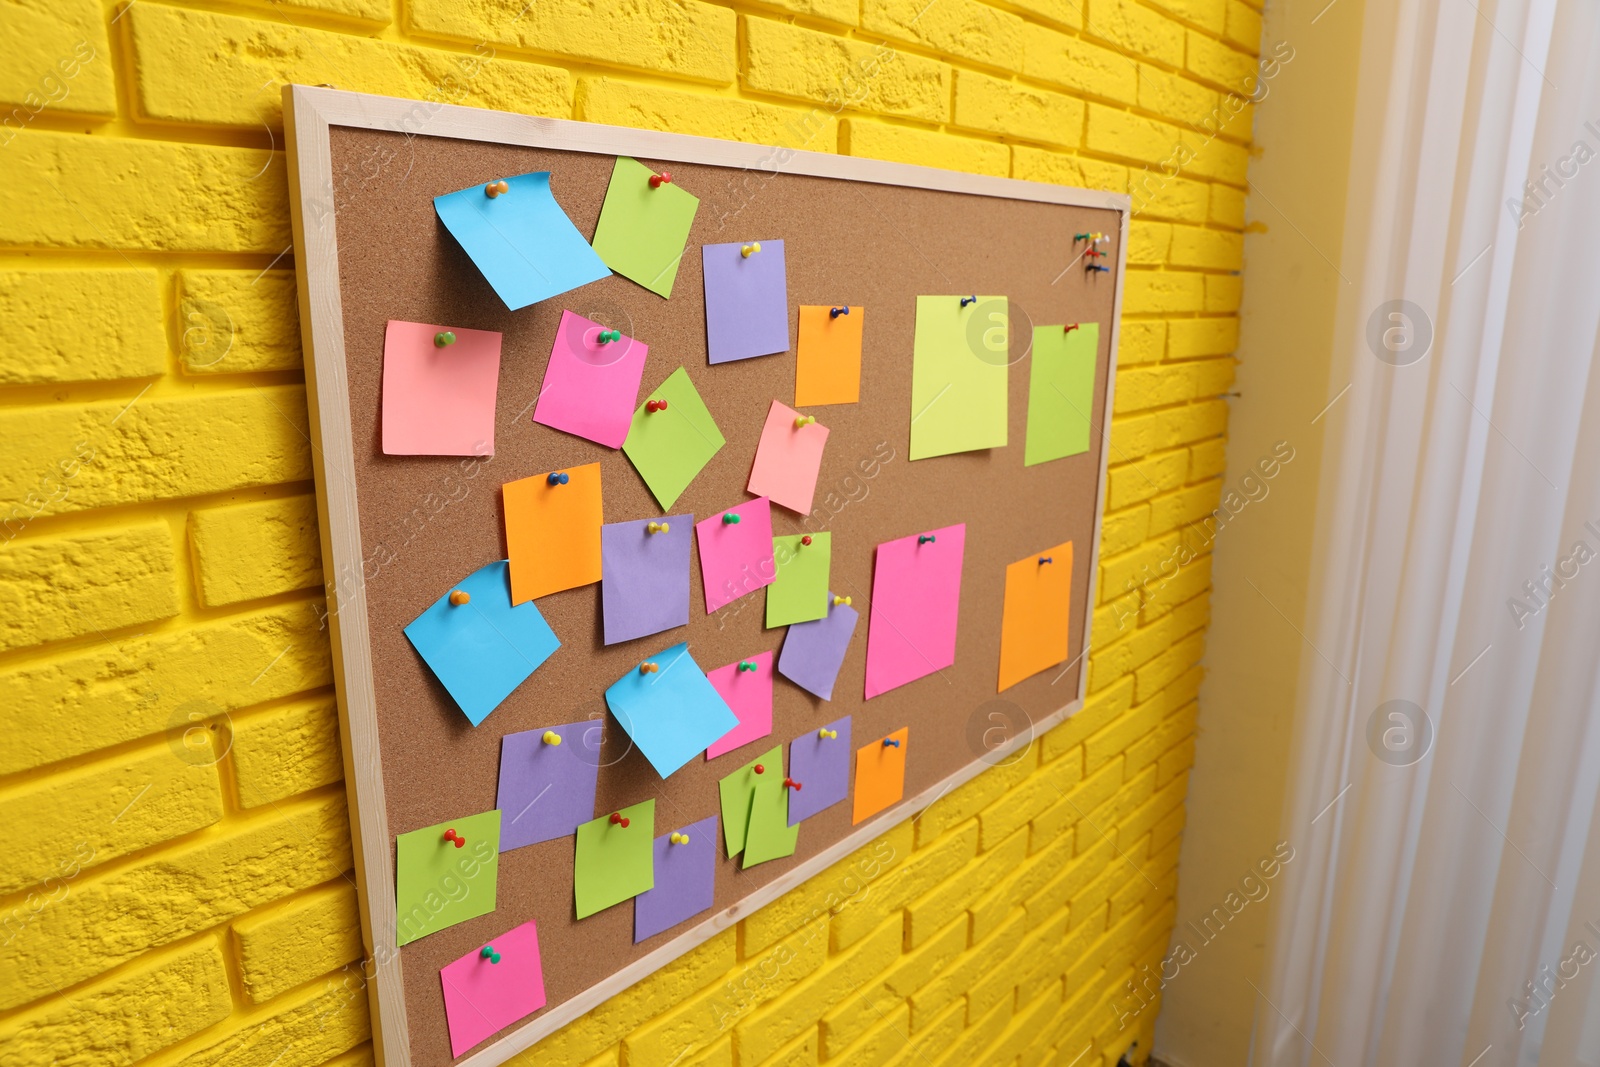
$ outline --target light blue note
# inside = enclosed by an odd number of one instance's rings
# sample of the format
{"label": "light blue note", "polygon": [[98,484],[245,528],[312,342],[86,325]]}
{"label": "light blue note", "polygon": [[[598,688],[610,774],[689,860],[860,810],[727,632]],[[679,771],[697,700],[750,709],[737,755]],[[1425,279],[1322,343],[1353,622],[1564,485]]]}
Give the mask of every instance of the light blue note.
{"label": "light blue note", "polygon": [[655,671],[642,671],[637,665],[606,691],[606,700],[612,714],[662,778],[666,778],[739,724],[738,719],[687,651],[686,643],[680,643],[641,662],[655,665]]}
{"label": "light blue note", "polygon": [[437,215],[510,310],[516,310],[607,276],[611,273],[552,196],[549,172],[535,172],[505,179],[510,190],[491,199],[482,184],[433,198]]}
{"label": "light blue note", "polygon": [[[473,725],[477,725],[561,645],[532,600],[516,606],[511,605],[508,561],[498,561],[479,569],[444,594],[404,629],[407,637]],[[469,595],[467,603],[451,604],[451,594],[458,591]]]}

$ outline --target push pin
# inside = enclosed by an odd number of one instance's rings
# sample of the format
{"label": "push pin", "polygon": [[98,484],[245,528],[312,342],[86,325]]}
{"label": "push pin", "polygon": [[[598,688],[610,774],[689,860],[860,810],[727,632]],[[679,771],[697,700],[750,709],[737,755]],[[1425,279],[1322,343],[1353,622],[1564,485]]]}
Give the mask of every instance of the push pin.
{"label": "push pin", "polygon": [[753,254],[758,253],[762,250],[758,241],[741,246],[741,257],[748,258]]}
{"label": "push pin", "polygon": [[1089,241],[1096,235],[1089,233],[1088,232],[1075,234],[1073,239],[1075,243],[1082,241]]}
{"label": "push pin", "polygon": [[815,424],[816,420],[815,416],[800,416],[795,419],[795,428],[799,429],[809,425]]}
{"label": "push pin", "polygon": [[652,534],[657,533],[666,533],[670,532],[670,524],[663,522],[656,522],[652,521],[647,524],[647,531]]}
{"label": "push pin", "polygon": [[884,738],[882,743],[883,747],[893,747],[900,748],[900,741],[892,738]]}
{"label": "push pin", "polygon": [[1110,268],[1100,265],[1091,263],[1086,265],[1086,271],[1091,272],[1109,272]]}
{"label": "push pin", "polygon": [[919,535],[918,540],[919,545],[926,543],[936,543],[936,536],[931,534],[926,535]]}
{"label": "push pin", "polygon": [[830,319],[839,317],[841,315],[847,315],[851,312],[849,306],[841,307],[830,307]]}
{"label": "push pin", "polygon": [[443,331],[435,334],[434,343],[436,347],[445,347],[456,343],[456,335],[451,331]]}
{"label": "push pin", "polygon": [[765,769],[763,764],[758,763],[753,766],[754,773],[758,774],[764,774]]}
{"label": "push pin", "polygon": [[836,730],[830,730],[826,728],[819,728],[818,733],[819,739],[836,739],[838,735]]}
{"label": "push pin", "polygon": [[786,788],[791,788],[797,790],[797,791],[803,788],[802,784],[793,780],[792,778],[785,778],[782,785]]}
{"label": "push pin", "polygon": [[835,595],[832,600],[833,606],[849,606],[853,603],[851,597],[847,596],[842,597]]}
{"label": "push pin", "polygon": [[731,525],[739,524],[741,520],[741,516],[736,513],[728,512],[721,517],[724,524]]}
{"label": "push pin", "polygon": [[690,837],[686,834],[674,831],[670,835],[669,839],[671,844],[690,844]]}
{"label": "push pin", "polygon": [[569,481],[569,475],[563,472],[551,472],[547,478],[547,483],[552,486],[557,485],[566,485]]}
{"label": "push pin", "polygon": [[621,337],[620,331],[614,329],[609,331],[601,330],[598,335],[598,343],[602,345],[611,342],[620,341]]}
{"label": "push pin", "polygon": [[750,661],[740,661],[737,668],[738,672],[743,672],[748,671],[753,672],[757,670],[757,664]]}
{"label": "push pin", "polygon": [[813,543],[812,538],[809,534],[801,536],[800,544],[803,546],[809,546]]}
{"label": "push pin", "polygon": [[618,812],[612,812],[609,822],[614,825],[617,825],[623,828],[627,828],[630,824],[629,819],[623,816]]}
{"label": "push pin", "polygon": [[656,189],[665,184],[671,184],[672,180],[670,173],[664,172],[653,175],[649,178],[649,184],[651,188]]}
{"label": "push pin", "polygon": [[649,400],[646,405],[647,412],[654,412],[668,409],[668,402],[665,400]]}
{"label": "push pin", "polygon": [[970,303],[974,305],[977,301],[975,294],[968,297],[964,297],[960,299],[960,306],[963,308]]}
{"label": "push pin", "polygon": [[655,673],[659,672],[659,664],[653,661],[648,661],[641,664],[639,669],[641,674]]}
{"label": "push pin", "polygon": [[462,590],[453,590],[449,596],[449,604],[457,606],[465,605],[470,602],[470,594]]}
{"label": "push pin", "polygon": [[1053,563],[1053,557],[1042,556],[1037,560],[1040,565]]}
{"label": "push pin", "polygon": [[552,746],[561,746],[563,739],[561,735],[552,730],[546,730],[542,736],[543,743]]}
{"label": "push pin", "polygon": [[490,945],[483,948],[480,954],[481,958],[488,959],[492,965],[499,963],[501,959],[501,955]]}
{"label": "push pin", "polygon": [[443,839],[453,843],[455,847],[459,849],[464,846],[465,842],[452,827],[445,831]]}
{"label": "push pin", "polygon": [[509,192],[509,184],[504,180],[501,180],[489,183],[485,186],[485,191],[487,196],[492,199]]}
{"label": "push pin", "polygon": [[1065,325],[1063,330],[1064,335],[1080,328],[1079,322]]}
{"label": "push pin", "polygon": [[1087,257],[1094,258],[1098,258],[1102,257],[1106,254],[1095,247],[1091,247],[1084,253]]}

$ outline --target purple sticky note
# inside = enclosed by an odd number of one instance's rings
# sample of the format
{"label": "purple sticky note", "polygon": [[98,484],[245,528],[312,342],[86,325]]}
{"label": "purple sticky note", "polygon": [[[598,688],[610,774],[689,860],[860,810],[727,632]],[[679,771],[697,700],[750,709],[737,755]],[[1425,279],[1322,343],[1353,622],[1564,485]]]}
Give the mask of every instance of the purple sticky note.
{"label": "purple sticky note", "polygon": [[536,923],[530,920],[502,934],[490,942],[472,950],[440,970],[452,1054],[456,1058],[491,1035],[545,1006],[546,997]]}
{"label": "purple sticky note", "polygon": [[851,746],[851,717],[847,716],[794,739],[790,746],[790,777],[802,787],[790,792],[787,823],[792,826],[846,799],[848,793]]}
{"label": "purple sticky note", "polygon": [[849,605],[833,604],[834,594],[830,591],[828,595],[828,614],[822,619],[793,624],[788,628],[778,666],[778,672],[804,689],[823,699],[829,699],[859,617],[858,612]]}
{"label": "purple sticky note", "polygon": [[605,645],[630,640],[689,624],[690,552],[692,513],[601,526],[602,587]]}
{"label": "purple sticky note", "polygon": [[739,725],[711,744],[706,751],[706,759],[712,759],[770,734],[772,730],[772,701],[773,689],[772,672],[773,654],[768,650],[709,672],[707,678],[721,695],[739,720]]}
{"label": "purple sticky note", "polygon": [[787,351],[789,347],[788,301],[783,240],[703,245],[703,275],[709,363],[716,364]]}
{"label": "purple sticky note", "polygon": [[628,436],[649,347],[615,329],[567,311],[563,312],[532,420],[613,448],[620,448]]}
{"label": "purple sticky note", "polygon": [[[712,816],[653,839],[654,887],[636,896],[634,942],[638,943],[713,907],[718,816]],[[674,834],[689,837],[687,842],[673,842]]]}
{"label": "purple sticky note", "polygon": [[[594,812],[602,722],[587,721],[504,735],[496,806],[502,813],[500,852],[575,834],[578,826],[595,818]],[[560,745],[548,743],[544,735],[551,733],[562,739]]]}
{"label": "purple sticky note", "polygon": [[769,499],[762,497],[725,511],[720,511],[696,524],[705,599],[708,614],[741,597],[773,583],[777,574],[771,530],[771,512]]}

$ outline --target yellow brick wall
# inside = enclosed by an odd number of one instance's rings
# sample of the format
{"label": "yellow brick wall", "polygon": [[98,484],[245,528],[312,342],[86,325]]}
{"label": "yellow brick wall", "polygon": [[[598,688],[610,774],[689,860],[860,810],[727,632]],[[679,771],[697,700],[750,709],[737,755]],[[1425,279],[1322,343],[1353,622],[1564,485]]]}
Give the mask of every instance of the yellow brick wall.
{"label": "yellow brick wall", "polygon": [[477,0],[7,0],[0,13],[9,58],[0,67],[0,448],[0,819],[9,839],[0,876],[0,1057],[8,1064],[358,1065],[372,1062],[322,599],[288,223],[279,88],[290,81],[736,138],[1130,192],[1135,204],[1088,707],[1009,766],[992,769],[870,847],[523,1055],[521,1064],[1112,1064],[1134,1038],[1148,1051],[1154,1004],[1119,1029],[1135,969],[1160,957],[1169,937],[1211,573],[1203,539],[1183,531],[1217,506],[1235,341],[1250,108],[1237,106],[1256,69],[1261,19],[1254,0]]}

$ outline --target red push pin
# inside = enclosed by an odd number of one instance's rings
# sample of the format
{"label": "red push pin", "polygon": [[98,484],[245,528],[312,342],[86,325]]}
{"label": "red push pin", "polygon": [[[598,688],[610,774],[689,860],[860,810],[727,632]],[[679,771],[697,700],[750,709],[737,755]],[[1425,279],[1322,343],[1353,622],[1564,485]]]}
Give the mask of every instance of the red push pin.
{"label": "red push pin", "polygon": [[626,829],[629,825],[629,820],[618,812],[614,812],[610,817],[610,823],[614,825],[618,825]]}
{"label": "red push pin", "polygon": [[649,400],[646,405],[647,412],[654,412],[667,409],[669,403],[665,400]]}
{"label": "red push pin", "polygon": [[446,830],[443,836],[443,840],[452,842],[457,849],[462,848],[465,842],[452,827]]}
{"label": "red push pin", "polygon": [[809,546],[813,543],[811,535],[803,535],[800,542],[803,546]]}
{"label": "red push pin", "polygon": [[753,769],[755,774],[764,774],[764,765],[757,763]]}
{"label": "red push pin", "polygon": [[802,784],[797,782],[790,778],[785,778],[782,785],[787,788],[792,788],[798,791],[802,788]]}
{"label": "red push pin", "polygon": [[1080,328],[1080,323],[1072,323],[1064,326],[1064,334],[1069,333]]}
{"label": "red push pin", "polygon": [[654,189],[659,187],[664,184],[670,184],[672,180],[670,173],[664,172],[660,174],[652,175],[649,180],[650,187]]}

